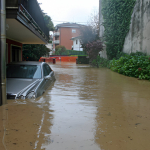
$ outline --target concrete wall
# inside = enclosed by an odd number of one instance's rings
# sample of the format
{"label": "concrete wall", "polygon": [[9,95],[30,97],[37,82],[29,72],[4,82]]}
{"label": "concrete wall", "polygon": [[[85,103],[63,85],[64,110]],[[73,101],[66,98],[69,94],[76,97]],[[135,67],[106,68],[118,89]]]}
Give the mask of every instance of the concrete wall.
{"label": "concrete wall", "polygon": [[102,25],[103,21],[102,8],[102,0],[99,0],[99,15],[100,27],[99,34],[100,38],[102,38],[104,34],[104,26]]}
{"label": "concrete wall", "polygon": [[[99,15],[100,25],[99,36],[101,39],[102,40],[103,40],[104,30],[104,26],[102,25],[103,21],[103,16],[101,11],[102,7],[102,0],[99,0]],[[107,56],[105,44],[104,47],[103,51],[100,51],[99,53],[100,57],[106,58],[107,60]]]}
{"label": "concrete wall", "polygon": [[100,51],[99,53],[100,57],[107,59],[107,55],[106,48],[104,45],[103,51]]}
{"label": "concrete wall", "polygon": [[133,11],[130,28],[129,32],[126,37],[125,40],[124,46],[123,48],[123,52],[128,53],[139,51],[142,52],[147,52],[145,53],[150,54],[150,0],[137,0]]}
{"label": "concrete wall", "polygon": [[[150,55],[150,0],[137,0],[134,8],[131,20],[130,28],[128,33],[125,39],[124,45],[123,48],[123,52],[127,53],[136,52],[138,52],[137,51],[146,53]],[[99,5],[100,27],[100,32],[99,34],[101,39],[104,33],[104,28],[101,24],[103,21],[103,17],[101,13],[101,0],[99,0]],[[100,52],[101,57],[107,58],[106,52],[104,48],[104,51]]]}

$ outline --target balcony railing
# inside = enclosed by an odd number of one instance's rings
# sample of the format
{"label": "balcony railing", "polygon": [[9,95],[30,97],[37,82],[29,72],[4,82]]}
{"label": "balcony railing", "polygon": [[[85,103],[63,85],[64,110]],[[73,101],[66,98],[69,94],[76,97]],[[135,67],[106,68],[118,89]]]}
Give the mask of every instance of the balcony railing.
{"label": "balcony railing", "polygon": [[20,12],[21,10],[27,18],[35,25],[40,32],[43,37],[44,37],[43,33],[45,34],[47,39],[48,39],[49,35],[49,31],[45,24],[43,15],[38,3],[37,0],[6,0],[6,7],[7,9],[11,9],[18,8]]}
{"label": "balcony railing", "polygon": [[55,31],[54,36],[60,36],[60,32],[56,32]]}
{"label": "balcony railing", "polygon": [[52,43],[57,44],[61,43],[60,42],[60,40],[56,40]]}

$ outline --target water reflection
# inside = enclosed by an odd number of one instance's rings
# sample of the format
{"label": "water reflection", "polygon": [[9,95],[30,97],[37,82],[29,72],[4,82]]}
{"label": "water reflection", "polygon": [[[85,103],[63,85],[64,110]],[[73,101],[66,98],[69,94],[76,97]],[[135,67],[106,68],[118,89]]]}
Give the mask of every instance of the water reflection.
{"label": "water reflection", "polygon": [[1,140],[0,145],[0,149],[3,150],[8,150],[6,149],[13,150],[20,150],[41,149],[42,144],[48,139],[45,136],[45,134],[49,134],[51,133],[50,129],[52,125],[53,114],[50,113],[53,112],[50,107],[51,96],[47,93],[50,92],[53,86],[53,84],[47,91],[44,95],[34,100],[20,100],[22,99],[14,100],[8,100],[8,104],[1,107],[0,108],[0,120],[2,120],[0,123],[0,138]]}
{"label": "water reflection", "polygon": [[64,149],[73,150],[81,149],[84,150],[141,150],[149,150],[150,145],[149,141],[150,137],[150,120],[149,116],[150,104],[149,93],[150,85],[150,81],[140,81],[134,78],[124,76],[103,68],[92,68],[88,65],[80,65],[64,63],[59,63],[55,64],[50,64],[56,75],[56,82],[48,89],[44,95],[34,100],[26,100],[8,101],[8,104],[0,107],[0,132],[0,150],[12,149],[19,150],[41,149],[46,150],[52,149],[53,150],[66,150]]}
{"label": "water reflection", "polygon": [[45,148],[46,150],[51,149],[56,150],[60,149],[63,150],[68,149],[68,150],[72,149],[76,150],[77,149],[83,149],[88,150],[92,149],[96,150],[100,150],[99,146],[95,143],[94,139],[95,129],[95,123],[96,111],[96,107],[93,100],[93,103],[86,98],[88,98],[87,94],[86,96],[80,95],[81,91],[81,89],[84,89],[84,83],[85,79],[84,78],[88,72],[86,70],[91,68],[88,66],[84,66],[73,64],[62,63],[54,66],[54,71],[56,75],[56,80],[55,85],[52,91],[51,90],[51,94],[52,102],[51,100],[52,107],[55,111],[54,114],[53,125],[51,129],[50,139],[52,140],[52,143],[48,145],[49,144],[43,144],[42,148]]}
{"label": "water reflection", "polygon": [[101,89],[103,97],[97,100],[99,106],[97,110],[97,118],[96,116],[97,123],[96,138],[96,142],[99,143],[100,147],[105,150],[109,149],[114,150],[118,149],[125,150],[129,150],[138,149],[136,150],[145,149],[149,149],[150,144],[147,142],[150,137],[148,131],[150,123],[148,119],[148,111],[150,108],[150,104],[148,90],[147,88],[150,87],[150,83],[147,81],[138,81],[137,79],[133,78],[126,77],[110,71],[105,72],[104,69],[105,74],[101,83],[104,86]]}

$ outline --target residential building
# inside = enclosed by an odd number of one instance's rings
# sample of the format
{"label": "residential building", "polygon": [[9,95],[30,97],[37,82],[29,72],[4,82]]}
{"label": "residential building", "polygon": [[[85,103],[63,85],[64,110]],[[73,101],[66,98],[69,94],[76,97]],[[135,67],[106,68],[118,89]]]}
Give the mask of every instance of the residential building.
{"label": "residential building", "polygon": [[0,58],[1,56],[0,67],[1,65],[0,70],[1,75],[0,79],[1,84],[0,89],[0,105],[6,103],[6,64],[11,62],[18,61],[22,61],[22,45],[25,44],[45,44],[48,42],[49,32],[44,21],[43,13],[42,12],[37,1],[38,0],[1,0],[0,6],[1,10],[1,16],[0,14],[1,23],[0,34],[1,32]]}
{"label": "residential building", "polygon": [[64,23],[56,25],[55,30],[53,36],[54,36],[53,41],[53,49],[55,52],[55,48],[57,45],[61,45],[66,47],[66,49],[71,50],[73,45],[73,40],[72,42],[71,38],[76,37],[80,35],[80,24],[72,23]]}
{"label": "residential building", "polygon": [[70,39],[74,42],[73,43],[72,50],[80,51],[84,51],[83,50],[81,43],[81,36],[77,36],[79,37],[74,37]]}

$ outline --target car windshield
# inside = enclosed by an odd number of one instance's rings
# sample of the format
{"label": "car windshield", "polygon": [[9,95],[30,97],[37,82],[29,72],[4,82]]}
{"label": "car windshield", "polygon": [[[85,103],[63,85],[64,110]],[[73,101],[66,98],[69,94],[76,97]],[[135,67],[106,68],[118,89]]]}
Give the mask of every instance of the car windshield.
{"label": "car windshield", "polygon": [[38,65],[7,65],[6,74],[7,72],[7,78],[23,78],[27,79],[25,78],[30,79],[41,78],[41,67]]}

